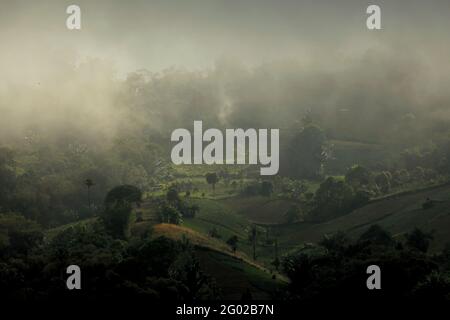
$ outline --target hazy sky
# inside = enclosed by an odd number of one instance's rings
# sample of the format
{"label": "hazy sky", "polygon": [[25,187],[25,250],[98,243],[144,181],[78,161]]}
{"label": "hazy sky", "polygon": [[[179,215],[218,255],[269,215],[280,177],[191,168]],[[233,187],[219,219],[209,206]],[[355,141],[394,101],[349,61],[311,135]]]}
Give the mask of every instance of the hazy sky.
{"label": "hazy sky", "polygon": [[[241,77],[238,70],[227,80],[235,86],[245,87],[243,103],[222,81],[216,88],[212,71],[208,89],[202,90],[203,95],[213,97],[210,107],[229,115],[234,110],[243,111],[252,120],[264,110],[285,107],[278,115],[290,120],[290,112],[302,108],[330,109],[330,120],[335,109],[363,110],[360,116],[369,119],[360,126],[365,126],[375,117],[390,117],[384,111],[407,107],[406,113],[420,110],[441,121],[450,119],[450,94],[448,88],[450,81],[450,0],[425,1],[411,0],[382,1],[340,0],[239,0],[59,1],[0,1],[0,138],[18,131],[19,135],[35,126],[64,133],[70,125],[80,132],[99,131],[87,136],[108,136],[124,121],[116,108],[124,82],[114,80],[111,64],[117,71],[116,75],[123,79],[138,68],[157,71],[174,66],[196,71],[214,67],[217,60],[230,59],[234,62],[257,66],[263,62],[273,62],[274,67],[262,68],[263,72]],[[165,88],[174,96],[167,97],[163,89],[150,92],[144,103],[147,109],[183,114],[178,108],[191,103],[187,97],[193,89],[177,100],[177,88],[184,88],[182,75]],[[80,5],[82,12],[82,29],[73,31],[66,29],[66,8],[72,4]],[[366,9],[369,4],[381,5],[382,30],[372,31],[366,28]],[[102,63],[97,60],[80,63],[92,57],[106,60]]]}
{"label": "hazy sky", "polygon": [[[213,65],[214,61],[223,57],[232,57],[250,64],[285,58],[309,59],[321,57],[324,63],[332,61],[336,55],[352,58],[371,48],[398,50],[398,54],[407,55],[413,51],[415,55],[420,54],[431,60],[449,59],[450,0],[430,1],[406,0],[387,1],[335,0],[168,0],[128,1],[12,1],[0,0],[0,11],[1,67],[8,70],[12,66],[28,67],[30,71],[38,65],[45,67],[54,63],[58,58],[93,56],[102,57],[114,61],[119,71],[123,73],[141,68],[158,70],[175,65],[191,68],[201,68]],[[366,15],[365,10],[370,3],[382,6],[382,31],[368,31],[365,25]],[[66,6],[76,4],[82,8],[82,31],[70,31],[65,28]]]}

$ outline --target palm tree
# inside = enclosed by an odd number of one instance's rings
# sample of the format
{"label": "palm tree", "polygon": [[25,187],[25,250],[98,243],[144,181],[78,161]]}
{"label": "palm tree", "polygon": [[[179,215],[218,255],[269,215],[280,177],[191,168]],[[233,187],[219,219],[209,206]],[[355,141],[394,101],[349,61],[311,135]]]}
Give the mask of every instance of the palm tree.
{"label": "palm tree", "polygon": [[90,210],[91,207],[90,190],[90,189],[93,185],[94,187],[94,182],[90,179],[86,179],[85,182],[86,187],[87,185],[88,193],[88,206]]}
{"label": "palm tree", "polygon": [[252,225],[249,236],[251,243],[252,241],[253,251],[253,260],[256,260],[256,249],[257,233],[257,229],[255,225]]}
{"label": "palm tree", "polygon": [[280,261],[278,255],[278,240],[279,239],[275,238],[274,243],[275,253],[275,257],[273,262],[272,263],[275,267],[278,272],[278,270],[280,265]]}

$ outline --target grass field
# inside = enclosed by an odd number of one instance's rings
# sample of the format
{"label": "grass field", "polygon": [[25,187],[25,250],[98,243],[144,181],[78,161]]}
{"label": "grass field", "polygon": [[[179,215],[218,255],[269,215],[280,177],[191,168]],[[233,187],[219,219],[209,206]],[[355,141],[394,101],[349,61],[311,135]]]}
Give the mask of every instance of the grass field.
{"label": "grass field", "polygon": [[[418,227],[425,231],[434,231],[434,239],[431,244],[431,251],[441,250],[450,240],[450,185],[445,185],[415,192],[409,192],[374,201],[365,206],[354,211],[347,215],[320,224],[300,223],[291,225],[277,226],[276,231],[280,238],[280,246],[286,250],[303,242],[318,242],[324,234],[328,234],[343,230],[350,236],[357,237],[369,227],[374,224],[380,225],[397,237]],[[434,200],[436,205],[429,209],[423,209],[422,205],[427,198]]]}
{"label": "grass field", "polygon": [[[177,240],[186,240],[195,246],[196,255],[203,270],[215,279],[222,292],[224,299],[239,299],[248,287],[251,292],[253,297],[257,299],[269,299],[274,293],[276,289],[286,284],[286,279],[280,275],[272,273],[271,271],[252,261],[246,254],[240,251],[233,253],[227,245],[218,239],[212,238],[186,227],[169,224],[158,224],[153,227],[152,237],[156,238],[162,236]],[[275,279],[271,278],[275,275]]]}
{"label": "grass field", "polygon": [[[302,222],[286,224],[284,214],[295,201],[274,196],[270,197],[256,196],[226,195],[226,187],[219,187],[215,194],[203,197],[192,195],[186,199],[189,203],[198,205],[200,209],[194,218],[183,219],[182,225],[159,224],[156,205],[151,201],[144,201],[141,207],[134,210],[131,220],[131,235],[140,235],[150,230],[152,237],[164,236],[177,240],[188,240],[194,246],[202,266],[208,273],[215,278],[222,289],[224,297],[228,299],[238,299],[248,288],[256,299],[268,299],[287,279],[275,272],[272,263],[278,251],[279,258],[306,243],[317,243],[324,235],[342,231],[351,237],[357,237],[373,224],[378,224],[398,238],[417,227],[425,231],[433,232],[434,237],[430,249],[432,253],[441,250],[450,240],[450,184],[412,190],[375,199],[368,204],[346,215],[321,223]],[[257,226],[256,254],[257,260],[253,260],[253,246],[249,238],[250,231],[253,225]],[[233,253],[225,241],[232,236],[237,236],[239,240],[237,252]],[[69,224],[47,231],[48,239],[74,224]],[[425,210],[422,205],[428,197],[435,202],[431,208]],[[209,188],[202,177],[192,178],[204,188]],[[143,221],[136,222],[136,211],[140,211]],[[81,221],[76,223],[92,223],[96,218]],[[214,228],[219,237],[213,237],[209,234]],[[272,274],[276,274],[276,280],[272,279]],[[277,251],[274,244],[277,239]]]}
{"label": "grass field", "polygon": [[[435,239],[431,243],[431,251],[441,250],[450,239],[450,186],[445,185],[436,187],[430,187],[422,190],[410,191],[374,200],[367,205],[341,217],[322,223],[313,223],[303,222],[292,224],[284,224],[284,213],[295,202],[275,197],[270,198],[259,196],[236,196],[223,199],[193,198],[188,201],[198,205],[201,209],[195,218],[184,219],[183,226],[197,232],[210,239],[209,233],[214,228],[221,237],[214,239],[217,246],[226,247],[225,241],[235,234],[239,238],[238,251],[248,257],[253,257],[253,246],[249,239],[249,232],[253,224],[259,225],[256,249],[257,263],[267,268],[273,268],[271,263],[275,257],[275,251],[274,244],[266,239],[278,239],[278,251],[280,255],[284,254],[308,242],[318,242],[326,234],[342,231],[353,237],[357,237],[369,227],[374,224],[378,224],[389,231],[395,236],[399,237],[417,227],[427,231],[433,231]],[[422,204],[428,198],[436,200],[434,207],[426,210],[422,209]]]}
{"label": "grass field", "polygon": [[252,222],[259,224],[281,224],[285,222],[284,214],[290,207],[296,203],[296,202],[290,200],[271,198],[260,196],[253,196],[249,197],[236,197],[227,199],[220,201],[234,212]]}
{"label": "grass field", "polygon": [[219,252],[202,248],[198,248],[196,254],[202,268],[207,273],[214,277],[221,290],[222,297],[225,299],[240,299],[245,291],[249,288],[253,299],[260,300],[268,299],[276,297],[277,289],[281,289],[286,283],[277,279],[272,279],[271,274],[233,257]]}

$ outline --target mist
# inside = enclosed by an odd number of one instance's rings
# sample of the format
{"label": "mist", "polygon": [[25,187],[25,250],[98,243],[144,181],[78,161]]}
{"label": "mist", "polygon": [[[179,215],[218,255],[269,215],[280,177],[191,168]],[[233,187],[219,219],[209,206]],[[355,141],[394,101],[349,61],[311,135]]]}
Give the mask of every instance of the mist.
{"label": "mist", "polygon": [[1,140],[24,137],[37,130],[52,138],[70,135],[89,142],[107,143],[120,132],[131,130],[154,130],[168,138],[172,130],[201,119],[214,125],[228,126],[289,128],[309,111],[333,136],[349,139],[357,135],[363,140],[376,141],[398,134],[400,120],[405,118],[417,123],[413,130],[432,134],[442,122],[449,119],[448,64],[449,45],[441,40],[449,24],[443,12],[449,8],[446,1],[435,1],[425,5],[417,1],[392,4],[382,3],[383,31],[371,32],[365,29],[365,5],[355,1],[345,1],[340,4],[286,1],[281,7],[274,1],[255,2],[195,1],[189,5],[180,2],[171,4],[162,1],[132,2],[126,6],[117,1],[80,2],[83,14],[83,29],[76,33],[65,29],[65,5],[47,0],[40,6],[20,1],[16,3],[2,3],[0,68],[3,72],[0,80]]}
{"label": "mist", "polygon": [[[255,305],[231,305],[226,301],[268,301],[259,306],[275,306],[276,315],[291,303],[295,313],[302,302],[318,305],[376,303],[383,305],[402,302],[448,301],[450,296],[450,214],[450,44],[448,40],[450,0],[340,0],[147,0],[12,1],[0,0],[0,247],[0,301],[59,305],[65,303],[117,301],[120,306],[137,305],[175,315],[174,307],[183,305],[180,315],[195,305],[224,300],[227,313],[253,313]],[[366,7],[375,4],[381,7],[381,30],[368,30]],[[69,5],[78,5],[81,11],[81,28],[71,29],[66,10]]]}

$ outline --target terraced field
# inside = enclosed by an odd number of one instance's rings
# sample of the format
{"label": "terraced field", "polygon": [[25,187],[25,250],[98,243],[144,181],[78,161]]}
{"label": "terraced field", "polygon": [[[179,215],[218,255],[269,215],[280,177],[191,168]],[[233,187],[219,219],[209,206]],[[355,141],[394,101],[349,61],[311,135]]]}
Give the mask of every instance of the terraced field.
{"label": "terraced field", "polygon": [[[230,299],[239,298],[246,289],[250,289],[255,298],[263,299],[270,298],[277,288],[285,284],[287,280],[275,271],[271,263],[276,255],[281,256],[306,243],[318,242],[326,234],[343,231],[352,237],[357,237],[373,224],[378,224],[393,234],[394,237],[401,237],[417,226],[425,231],[432,231],[434,236],[430,249],[433,253],[440,250],[450,241],[450,184],[420,190],[407,192],[373,200],[367,205],[341,217],[322,223],[303,223],[283,224],[284,213],[293,202],[289,200],[273,199],[259,196],[249,197],[235,197],[224,199],[192,198],[189,201],[198,205],[200,209],[195,218],[184,219],[182,225],[159,224],[156,206],[150,201],[144,202],[141,208],[136,208],[133,214],[130,234],[135,236],[148,232],[154,237],[164,236],[178,240],[188,239],[195,248],[199,261],[206,272],[215,278],[222,289],[224,297]],[[257,261],[253,260],[253,246],[249,238],[249,232],[256,222],[258,230],[256,248]],[[225,242],[231,236],[238,236],[238,249],[235,254]],[[71,225],[67,225],[47,231],[47,238],[49,239]],[[426,209],[422,206],[427,199],[433,200],[433,207]],[[144,221],[136,222],[136,212],[140,212]],[[76,222],[83,224],[92,223],[96,218]],[[218,236],[211,237],[210,232],[214,229]],[[277,247],[273,242],[277,239]],[[276,279],[271,279],[274,274]]]}
{"label": "terraced field", "polygon": [[[278,226],[276,230],[280,237],[280,244],[286,248],[295,246],[303,242],[318,242],[323,235],[339,231],[347,232],[351,236],[357,237],[369,227],[374,224],[378,224],[398,237],[416,227],[420,228],[426,231],[434,231],[434,237],[430,250],[435,251],[441,250],[450,240],[450,185],[444,185],[437,187],[429,188],[424,190],[396,195],[373,201],[367,205],[354,211],[347,215],[320,224],[302,223],[290,225]],[[428,198],[434,201],[433,208],[423,209],[422,205]]]}

